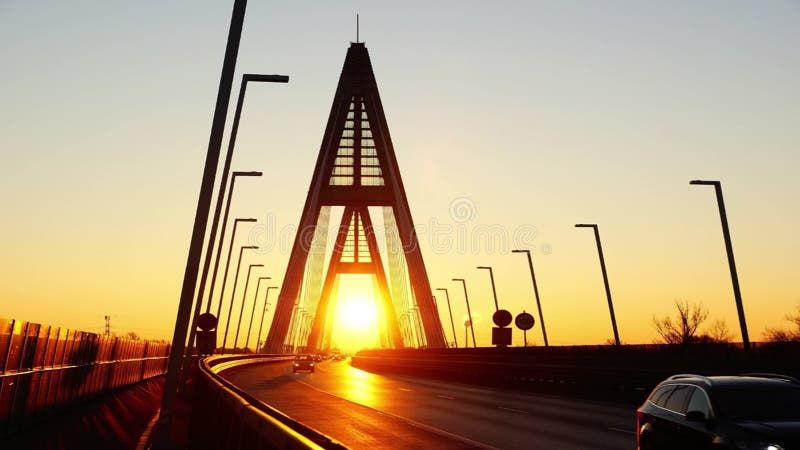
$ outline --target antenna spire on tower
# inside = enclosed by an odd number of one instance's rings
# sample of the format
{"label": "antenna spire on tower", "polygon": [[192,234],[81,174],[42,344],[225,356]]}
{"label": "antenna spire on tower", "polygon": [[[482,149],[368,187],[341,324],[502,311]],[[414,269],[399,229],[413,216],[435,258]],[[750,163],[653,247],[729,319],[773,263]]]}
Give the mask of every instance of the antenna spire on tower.
{"label": "antenna spire on tower", "polygon": [[356,43],[359,43],[359,27],[360,29],[359,22],[359,15],[357,12],[357,30]]}

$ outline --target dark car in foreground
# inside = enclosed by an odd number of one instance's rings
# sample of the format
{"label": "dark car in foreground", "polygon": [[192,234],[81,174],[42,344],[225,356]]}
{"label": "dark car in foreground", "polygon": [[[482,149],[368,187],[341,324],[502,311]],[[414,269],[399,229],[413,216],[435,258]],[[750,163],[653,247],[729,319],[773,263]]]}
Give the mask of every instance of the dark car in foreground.
{"label": "dark car in foreground", "polygon": [[295,359],[293,363],[293,372],[295,373],[299,371],[306,371],[315,372],[315,361],[313,355],[298,355]]}
{"label": "dark car in foreground", "polygon": [[658,385],[637,412],[637,445],[640,450],[706,450],[800,450],[800,381],[792,377],[773,374],[749,374],[738,376],[705,376],[689,374],[673,375]]}

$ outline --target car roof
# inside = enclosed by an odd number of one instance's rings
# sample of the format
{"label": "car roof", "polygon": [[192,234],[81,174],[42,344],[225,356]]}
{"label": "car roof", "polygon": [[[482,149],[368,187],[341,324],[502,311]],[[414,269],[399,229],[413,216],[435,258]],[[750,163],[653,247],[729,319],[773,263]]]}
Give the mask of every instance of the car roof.
{"label": "car roof", "polygon": [[681,374],[670,377],[661,384],[690,384],[702,387],[722,388],[729,387],[756,387],[783,386],[792,385],[800,388],[800,381],[790,376],[775,374],[752,374],[736,375],[714,376],[706,376],[690,374]]}

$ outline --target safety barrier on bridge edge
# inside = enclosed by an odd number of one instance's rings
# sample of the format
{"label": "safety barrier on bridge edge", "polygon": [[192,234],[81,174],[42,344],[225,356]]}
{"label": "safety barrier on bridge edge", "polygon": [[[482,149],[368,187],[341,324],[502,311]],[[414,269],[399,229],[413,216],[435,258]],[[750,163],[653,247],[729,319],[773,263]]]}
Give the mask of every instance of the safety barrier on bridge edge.
{"label": "safety barrier on bridge edge", "polygon": [[120,338],[21,321],[0,318],[0,439],[48,416],[53,412],[78,402],[164,374],[170,345],[165,343]]}
{"label": "safety barrier on bridge edge", "polygon": [[800,347],[799,343],[755,343],[750,351],[745,351],[741,344],[714,344],[670,345],[659,344],[610,346],[571,346],[492,348],[365,350],[359,352],[350,360],[353,366],[367,371],[495,387],[639,405],[658,382],[675,373],[695,373],[709,375],[726,375],[757,372],[771,372],[800,376],[800,358],[796,357]]}
{"label": "safety barrier on bridge edge", "polygon": [[195,389],[190,429],[189,449],[269,449],[274,448],[287,449],[345,449],[346,447],[327,436],[303,424],[292,419],[279,411],[265,404],[222,377],[222,372],[247,365],[277,363],[291,360],[294,356],[280,355],[218,355],[203,359],[199,365],[199,374]]}

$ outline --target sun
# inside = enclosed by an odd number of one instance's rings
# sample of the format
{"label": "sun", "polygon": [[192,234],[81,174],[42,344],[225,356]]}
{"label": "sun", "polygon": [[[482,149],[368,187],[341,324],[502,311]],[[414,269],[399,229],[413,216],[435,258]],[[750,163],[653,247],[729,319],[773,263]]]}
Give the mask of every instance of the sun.
{"label": "sun", "polygon": [[339,303],[337,310],[336,325],[343,327],[346,331],[353,332],[363,332],[374,328],[377,318],[377,313],[374,300],[363,296],[354,295],[339,299]]}

